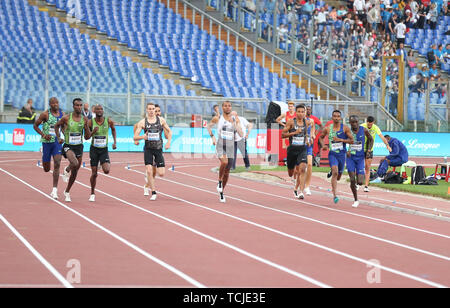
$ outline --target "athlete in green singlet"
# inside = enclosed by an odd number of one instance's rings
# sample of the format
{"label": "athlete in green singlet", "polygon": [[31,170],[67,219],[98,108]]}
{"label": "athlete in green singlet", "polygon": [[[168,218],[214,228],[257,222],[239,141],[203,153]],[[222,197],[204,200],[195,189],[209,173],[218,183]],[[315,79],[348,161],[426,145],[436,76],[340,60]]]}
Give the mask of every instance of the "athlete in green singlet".
{"label": "athlete in green singlet", "polygon": [[[79,98],[73,99],[73,112],[60,119],[55,126],[55,130],[56,136],[59,136],[60,128],[63,127],[64,129],[65,142],[63,146],[63,156],[69,160],[69,166],[64,169],[63,176],[63,181],[68,183],[66,190],[64,192],[66,202],[71,202],[70,193],[71,188],[76,179],[79,168],[81,167],[83,151],[83,131],[84,133],[84,138],[89,140],[91,133],[87,124],[88,122],[87,118],[82,115],[83,101]],[[69,172],[71,177],[68,179]]]}
{"label": "athlete in green singlet", "polygon": [[105,118],[103,108],[100,104],[93,107],[96,117],[88,121],[88,126],[92,133],[92,141],[90,151],[90,163],[92,172],[90,180],[91,186],[91,194],[89,199],[90,203],[95,201],[95,193],[96,181],[98,174],[98,165],[100,162],[104,174],[109,174],[110,170],[110,160],[108,150],[108,134],[110,127],[114,141],[112,147],[114,150],[117,148],[116,144],[117,140],[116,135],[116,130],[113,122],[111,118]]}

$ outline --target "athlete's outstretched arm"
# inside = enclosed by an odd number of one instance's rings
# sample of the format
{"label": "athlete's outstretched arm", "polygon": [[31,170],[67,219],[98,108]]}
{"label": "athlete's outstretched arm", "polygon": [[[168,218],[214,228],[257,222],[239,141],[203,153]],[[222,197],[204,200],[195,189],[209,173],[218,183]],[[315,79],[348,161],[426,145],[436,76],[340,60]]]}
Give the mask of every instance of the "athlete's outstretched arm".
{"label": "athlete's outstretched arm", "polygon": [[52,136],[48,135],[46,135],[41,131],[39,127],[42,123],[47,121],[48,119],[48,111],[44,111],[44,112],[40,114],[39,118],[34,122],[33,126],[34,130],[46,140],[48,141],[50,140]]}
{"label": "athlete's outstretched arm", "polygon": [[137,141],[144,140],[148,140],[146,139],[148,138],[146,134],[140,136],[140,134],[144,127],[144,120],[142,120],[137,123],[137,126],[134,133],[134,140]]}
{"label": "athlete's outstretched arm", "polygon": [[[164,118],[160,118],[162,127],[163,127],[164,133],[168,141],[167,142],[165,146],[165,148],[166,150],[170,148],[171,144],[172,134],[172,132],[170,128]],[[166,133],[167,131],[167,135]]]}
{"label": "athlete's outstretched arm", "polygon": [[325,127],[322,131],[322,132],[319,138],[319,142],[323,150],[327,151],[328,149],[328,145],[324,144],[324,139],[329,133],[329,127]]}
{"label": "athlete's outstretched arm", "polygon": [[56,138],[58,139],[59,143],[63,143],[63,140],[60,139],[60,127],[64,130],[67,124],[69,119],[69,115],[64,115],[55,125],[55,130]]}
{"label": "athlete's outstretched arm", "polygon": [[108,122],[109,126],[111,129],[112,134],[113,138],[113,144],[112,148],[115,150],[117,147],[117,135],[115,126],[114,121],[110,118],[108,118]]}
{"label": "athlete's outstretched arm", "polygon": [[84,136],[85,140],[90,139],[93,133],[95,133],[98,129],[94,132],[92,132],[88,124],[89,124],[89,121],[91,121],[91,126],[92,124],[92,120],[88,120],[87,117],[83,116],[84,120],[84,128],[85,132]]}
{"label": "athlete's outstretched arm", "polygon": [[344,124],[344,129],[343,127],[344,133],[347,135],[347,139],[342,139],[335,137],[334,136],[334,141],[342,142],[345,143],[352,144],[354,143],[354,139],[349,127],[345,125]]}
{"label": "athlete's outstretched arm", "polygon": [[[371,149],[373,144],[374,140],[372,136],[366,127],[365,129],[364,127],[364,131],[366,138],[367,136],[367,142],[366,149]],[[366,151],[366,155],[368,155],[368,151]]]}
{"label": "athlete's outstretched arm", "polygon": [[214,117],[213,117],[211,121],[207,124],[207,129],[209,134],[212,139],[213,146],[214,145],[216,145],[216,140],[214,134],[212,132],[212,127],[218,123],[220,117],[216,116]]}

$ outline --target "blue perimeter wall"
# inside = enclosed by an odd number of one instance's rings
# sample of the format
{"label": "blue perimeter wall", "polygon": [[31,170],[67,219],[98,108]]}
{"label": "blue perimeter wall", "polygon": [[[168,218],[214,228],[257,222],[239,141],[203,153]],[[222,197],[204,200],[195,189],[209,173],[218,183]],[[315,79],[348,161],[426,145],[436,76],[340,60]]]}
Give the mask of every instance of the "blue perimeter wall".
{"label": "blue perimeter wall", "polygon": [[[382,132],[402,141],[407,146],[410,156],[440,156],[438,157],[450,156],[450,133],[424,133],[402,132]],[[41,146],[40,137],[34,130],[32,125],[14,124],[0,124],[0,151],[39,151]],[[172,127],[173,136],[171,148],[164,152],[181,153],[214,153],[215,149],[206,128],[192,128]],[[133,126],[116,126],[117,136],[117,151],[122,152],[131,152],[142,151],[143,142],[137,147],[133,141]],[[248,140],[248,150],[250,154],[265,154],[265,143],[266,129],[257,129],[252,130]],[[389,153],[378,136],[375,142],[374,155],[379,156],[384,156]],[[84,150],[89,152],[90,141],[86,141]],[[113,139],[110,134],[110,151]]]}

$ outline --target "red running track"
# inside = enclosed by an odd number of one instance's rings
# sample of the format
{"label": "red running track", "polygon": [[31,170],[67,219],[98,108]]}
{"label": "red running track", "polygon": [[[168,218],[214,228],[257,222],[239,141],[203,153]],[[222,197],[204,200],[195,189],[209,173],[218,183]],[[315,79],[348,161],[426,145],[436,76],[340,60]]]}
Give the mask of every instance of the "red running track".
{"label": "red running track", "polygon": [[64,203],[62,193],[66,184],[59,181],[59,201],[50,199],[51,177],[36,166],[40,153],[2,153],[0,156],[1,195],[5,196],[0,207],[0,287],[17,286],[125,287],[130,286],[163,287],[444,287],[450,286],[450,233],[449,222],[365,205],[353,209],[350,201],[343,200],[337,205],[332,204],[330,197],[315,193],[302,202],[294,198],[291,189],[232,177],[225,191],[227,202],[223,204],[219,202],[216,186],[217,175],[210,170],[218,164],[216,159],[167,158],[167,167],[175,166],[175,171],[166,170],[166,178],[157,178],[158,199],[154,202],[143,196],[143,172],[142,153],[111,153],[112,165],[111,175],[99,175],[95,203],[88,203],[90,169],[82,168],[71,192],[72,203]]}

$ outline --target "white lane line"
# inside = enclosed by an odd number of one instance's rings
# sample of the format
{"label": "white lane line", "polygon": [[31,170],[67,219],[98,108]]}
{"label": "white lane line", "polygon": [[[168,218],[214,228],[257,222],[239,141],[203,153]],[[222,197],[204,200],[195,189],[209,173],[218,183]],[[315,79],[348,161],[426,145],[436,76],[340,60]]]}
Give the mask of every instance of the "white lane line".
{"label": "white lane line", "polygon": [[29,159],[20,159],[10,160],[6,160],[0,161],[0,163],[7,163],[16,162],[31,161],[36,161],[40,159],[35,158],[31,158]]}
{"label": "white lane line", "polygon": [[[382,238],[378,237],[354,230],[329,223],[308,217],[286,211],[273,208],[264,205],[249,201],[238,198],[228,195],[226,195],[227,198],[236,200],[240,202],[244,203],[261,208],[299,218],[324,225],[330,227],[335,228],[347,232],[355,234],[375,240],[379,241],[399,247],[407,249],[427,255],[445,260],[446,261],[450,261],[450,257],[428,251]],[[208,193],[213,195],[217,195],[217,192],[210,191],[194,186],[186,184],[163,178],[161,180],[200,191]],[[142,172],[135,170],[130,170],[139,174],[143,174]]]}
{"label": "white lane line", "polygon": [[[360,214],[355,213],[333,208],[328,207],[312,203],[305,201],[299,201],[299,202],[307,204],[316,207],[328,210],[359,217],[396,226],[404,228],[437,236],[445,238],[450,240],[450,236],[430,231],[423,229],[413,227],[402,224],[389,221]],[[269,196],[278,198],[292,201],[294,199],[280,195],[276,195],[265,191],[261,191],[243,186],[232,184],[227,184],[227,186],[233,187]],[[182,172],[175,171],[173,172],[199,179],[215,183],[218,181],[207,178],[189,174]]]}
{"label": "white lane line", "polygon": [[4,216],[0,214],[0,219],[9,229],[28,249],[50,272],[58,281],[60,281],[63,286],[67,288],[73,288],[73,286],[54,268],[36,249],[17,231],[14,227]]}
{"label": "white lane line", "polygon": [[[446,286],[406,273],[378,264],[372,262],[332,248],[289,234],[251,221],[220,211],[192,202],[173,196],[158,191],[159,194],[163,195],[182,202],[197,207],[237,220],[280,235],[324,250],[364,264],[368,266],[375,267],[392,273],[413,280],[435,287],[442,288],[446,288]],[[141,188],[143,186],[110,175],[106,175],[102,173],[98,173],[104,176]],[[148,210],[138,208],[146,212]]]}
{"label": "white lane line", "polygon": [[1,171],[20,182],[49,199],[83,219],[96,227],[110,235],[124,244],[129,247],[173,273],[191,284],[197,287],[202,288],[206,287],[189,276],[172,266],[159,259],[118,235],[75,210],[67,206],[61,202],[54,199],[45,193],[28,183],[7,171],[1,168],[0,167],[0,171]]}

